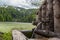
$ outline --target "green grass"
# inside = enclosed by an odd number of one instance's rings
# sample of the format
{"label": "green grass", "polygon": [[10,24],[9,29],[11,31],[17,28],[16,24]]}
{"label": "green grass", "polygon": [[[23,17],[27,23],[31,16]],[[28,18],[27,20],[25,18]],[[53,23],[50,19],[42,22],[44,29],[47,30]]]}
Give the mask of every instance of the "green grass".
{"label": "green grass", "polygon": [[12,30],[13,29],[24,30],[30,30],[36,26],[31,25],[33,24],[31,23],[27,23],[15,22],[0,22],[0,32],[8,32]]}
{"label": "green grass", "polygon": [[27,23],[15,22],[0,22],[0,32],[3,32],[5,34],[0,34],[0,40],[12,40],[12,35],[11,31],[14,29],[21,30],[32,30],[32,28],[36,27],[31,24],[33,23]]}

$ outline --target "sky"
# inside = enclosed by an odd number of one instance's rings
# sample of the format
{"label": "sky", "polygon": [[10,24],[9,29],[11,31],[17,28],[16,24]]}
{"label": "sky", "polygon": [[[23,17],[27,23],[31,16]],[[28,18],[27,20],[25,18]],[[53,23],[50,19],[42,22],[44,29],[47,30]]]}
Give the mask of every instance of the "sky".
{"label": "sky", "polygon": [[[31,0],[0,0],[0,3],[3,4],[10,5],[18,7],[27,8],[25,9],[34,8],[38,8],[38,6],[35,6],[31,4]],[[33,1],[34,1],[35,0],[33,0]]]}

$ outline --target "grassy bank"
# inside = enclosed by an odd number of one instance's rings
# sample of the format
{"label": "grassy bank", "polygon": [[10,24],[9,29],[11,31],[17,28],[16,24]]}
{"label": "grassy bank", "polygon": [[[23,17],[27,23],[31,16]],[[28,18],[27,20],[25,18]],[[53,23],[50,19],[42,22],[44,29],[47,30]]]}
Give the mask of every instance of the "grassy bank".
{"label": "grassy bank", "polygon": [[11,32],[13,29],[24,30],[32,30],[32,28],[36,27],[34,26],[30,23],[26,23],[16,22],[0,22],[0,32],[3,32],[5,34],[1,34],[0,37],[1,40],[12,40],[12,36]]}
{"label": "grassy bank", "polygon": [[13,29],[25,30],[30,30],[36,26],[31,25],[33,24],[31,23],[27,23],[15,22],[0,22],[0,32],[8,32],[12,30]]}

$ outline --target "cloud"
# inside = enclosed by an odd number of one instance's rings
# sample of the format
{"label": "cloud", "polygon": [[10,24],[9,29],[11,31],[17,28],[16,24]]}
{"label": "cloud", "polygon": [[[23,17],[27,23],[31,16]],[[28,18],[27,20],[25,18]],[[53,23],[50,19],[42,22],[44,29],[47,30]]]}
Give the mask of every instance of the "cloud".
{"label": "cloud", "polygon": [[28,8],[37,8],[37,6],[33,6],[30,1],[32,0],[3,0],[0,2],[7,4],[5,5],[10,5],[19,7]]}

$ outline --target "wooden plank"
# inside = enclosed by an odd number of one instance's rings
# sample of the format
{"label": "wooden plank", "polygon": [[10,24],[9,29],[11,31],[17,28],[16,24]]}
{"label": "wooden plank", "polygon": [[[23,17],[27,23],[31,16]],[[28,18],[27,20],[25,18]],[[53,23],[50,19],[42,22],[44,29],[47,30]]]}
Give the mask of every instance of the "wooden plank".
{"label": "wooden plank", "polygon": [[27,40],[28,39],[24,34],[17,30],[13,30],[12,32],[13,40]]}
{"label": "wooden plank", "polygon": [[31,40],[48,40],[48,38],[41,38],[39,39],[28,39]]}
{"label": "wooden plank", "polygon": [[40,39],[27,39],[30,40],[42,40]]}
{"label": "wooden plank", "polygon": [[59,33],[51,32],[53,31],[41,30],[35,30],[35,33],[43,36],[46,37],[50,38],[51,37],[59,37],[60,39],[60,34]]}
{"label": "wooden plank", "polygon": [[[36,40],[36,39],[28,39],[28,40]],[[37,39],[38,40],[38,39]]]}
{"label": "wooden plank", "polygon": [[42,39],[28,39],[31,40],[60,40],[60,38],[44,38]]}

